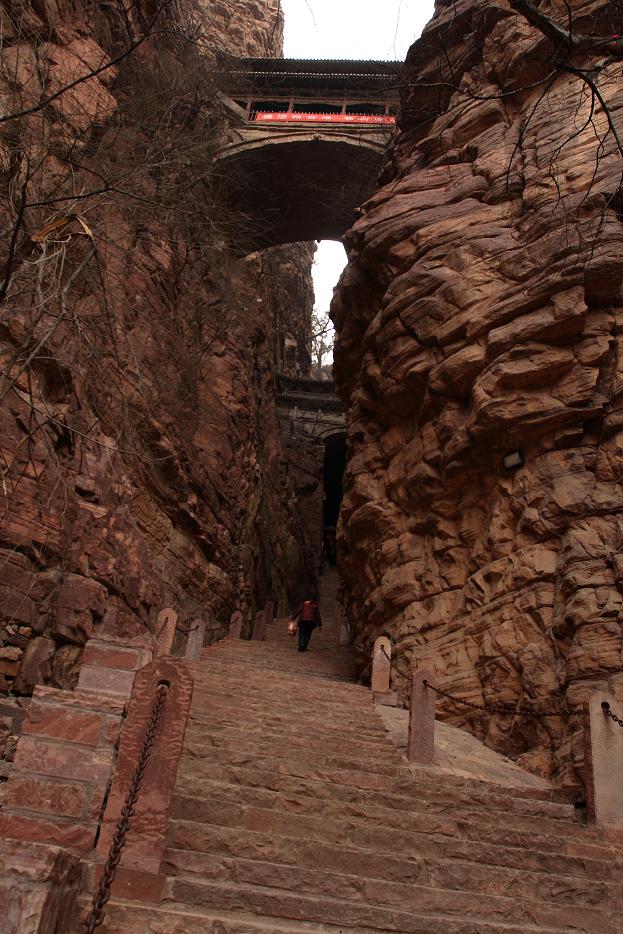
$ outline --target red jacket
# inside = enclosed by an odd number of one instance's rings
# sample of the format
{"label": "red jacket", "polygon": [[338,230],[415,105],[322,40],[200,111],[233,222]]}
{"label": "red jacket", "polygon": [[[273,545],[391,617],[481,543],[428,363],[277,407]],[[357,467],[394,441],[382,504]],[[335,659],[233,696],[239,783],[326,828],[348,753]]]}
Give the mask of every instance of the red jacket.
{"label": "red jacket", "polygon": [[313,622],[320,626],[322,625],[322,622],[318,603],[311,600],[305,600],[300,606],[294,614],[292,618],[295,619],[300,616],[302,621],[309,622]]}

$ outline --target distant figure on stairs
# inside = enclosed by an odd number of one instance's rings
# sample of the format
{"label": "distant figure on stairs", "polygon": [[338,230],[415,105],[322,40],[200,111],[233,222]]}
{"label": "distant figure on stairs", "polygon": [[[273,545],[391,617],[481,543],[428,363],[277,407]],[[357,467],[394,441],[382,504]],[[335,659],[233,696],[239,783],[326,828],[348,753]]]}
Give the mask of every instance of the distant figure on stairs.
{"label": "distant figure on stairs", "polygon": [[322,628],[322,621],[320,611],[317,585],[314,583],[309,586],[306,598],[293,615],[291,619],[296,620],[298,617],[298,652],[306,651],[314,628]]}
{"label": "distant figure on stairs", "polygon": [[331,566],[335,566],[337,562],[336,535],[336,531],[335,526],[328,526],[324,528],[323,541],[323,548],[324,556]]}

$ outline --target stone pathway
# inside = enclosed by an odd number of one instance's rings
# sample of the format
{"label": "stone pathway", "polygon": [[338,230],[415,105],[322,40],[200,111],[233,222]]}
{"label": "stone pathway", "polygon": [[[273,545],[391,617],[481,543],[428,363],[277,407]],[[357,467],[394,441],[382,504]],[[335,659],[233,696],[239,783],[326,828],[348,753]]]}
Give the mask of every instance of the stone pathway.
{"label": "stone pathway", "polygon": [[286,634],[285,620],[271,624],[265,643],[227,640],[205,650],[193,669],[195,689],[183,756],[179,768],[163,871],[168,875],[165,899],[156,906],[112,898],[101,933],[202,934],[267,934],[408,932],[412,934],[614,934],[621,929],[621,853],[598,830],[575,823],[573,807],[557,801],[550,790],[532,787],[514,788],[426,770],[415,776],[389,737],[367,689],[354,683],[349,649],[337,647],[337,633],[331,609],[333,578],[327,579],[323,598],[324,630],[313,634],[310,653],[296,653],[296,640]]}

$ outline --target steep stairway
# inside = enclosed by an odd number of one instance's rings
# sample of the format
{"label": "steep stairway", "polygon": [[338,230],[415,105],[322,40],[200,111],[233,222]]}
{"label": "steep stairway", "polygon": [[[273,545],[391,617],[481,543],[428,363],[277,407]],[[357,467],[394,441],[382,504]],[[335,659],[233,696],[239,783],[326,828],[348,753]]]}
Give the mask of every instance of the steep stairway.
{"label": "steep stairway", "polygon": [[168,875],[166,898],[156,906],[112,898],[101,932],[152,932],[156,934],[265,934],[409,932],[421,934],[578,934],[614,934],[622,930],[621,850],[608,842],[599,830],[575,823],[573,808],[542,789],[511,788],[410,767],[391,742],[366,688],[354,684],[349,649],[339,647],[329,599],[324,607],[325,629],[314,633],[309,653],[299,653],[282,620],[272,625],[265,643],[226,640],[204,651],[201,661],[193,665],[195,689],[183,756],[179,768],[163,871]]}

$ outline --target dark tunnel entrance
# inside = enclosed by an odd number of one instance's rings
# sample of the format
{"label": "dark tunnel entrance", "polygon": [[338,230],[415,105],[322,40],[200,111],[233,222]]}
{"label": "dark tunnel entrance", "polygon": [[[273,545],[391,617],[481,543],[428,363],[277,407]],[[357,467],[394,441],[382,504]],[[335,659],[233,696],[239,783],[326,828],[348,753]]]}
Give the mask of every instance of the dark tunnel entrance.
{"label": "dark tunnel entrance", "polygon": [[338,521],[343,491],[342,484],[346,463],[346,437],[344,433],[339,433],[328,438],[325,443],[323,476],[324,484],[324,553],[330,564],[336,564],[336,556],[335,531]]}

